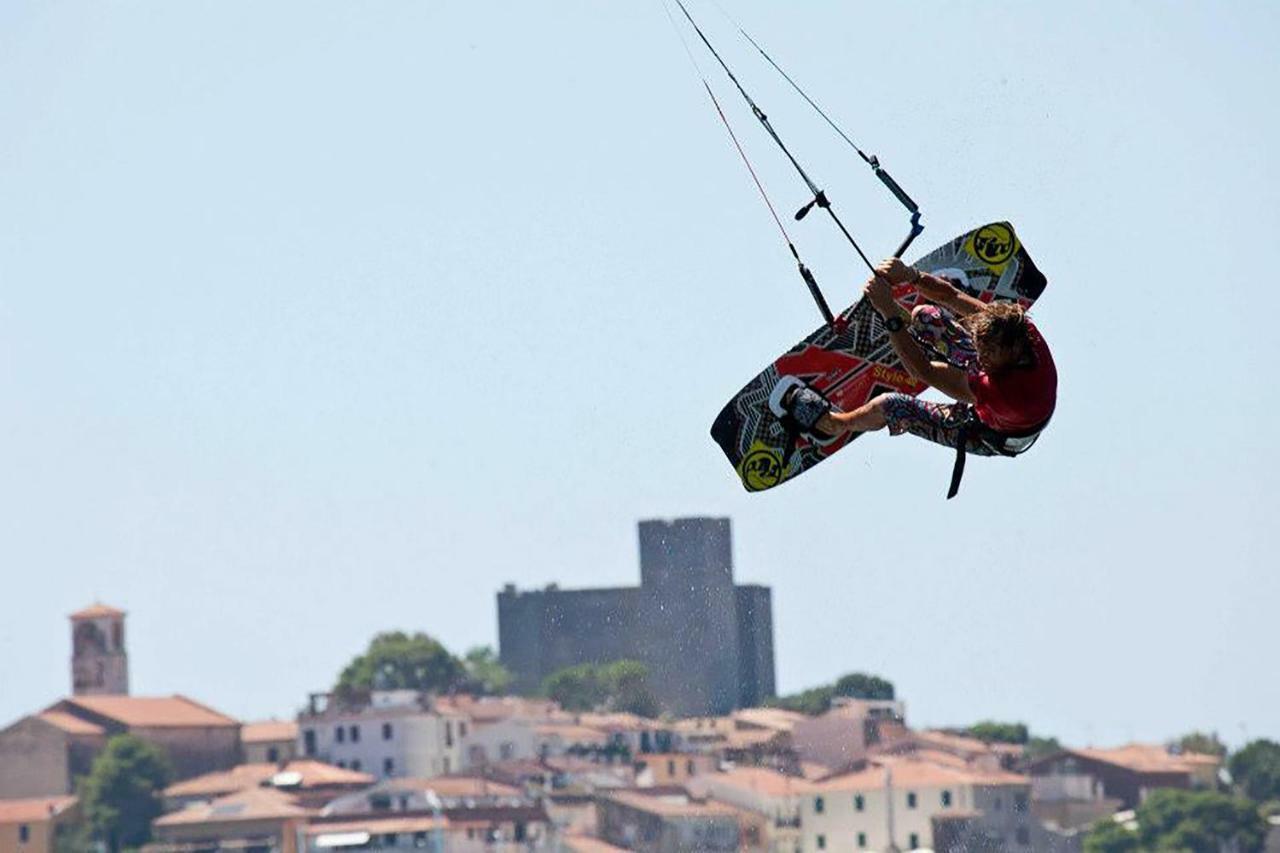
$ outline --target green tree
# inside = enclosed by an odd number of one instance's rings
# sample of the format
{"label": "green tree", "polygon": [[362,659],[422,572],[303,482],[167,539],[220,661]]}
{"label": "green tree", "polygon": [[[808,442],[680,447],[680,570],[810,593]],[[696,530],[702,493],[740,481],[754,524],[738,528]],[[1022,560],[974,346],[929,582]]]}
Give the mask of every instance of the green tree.
{"label": "green tree", "polygon": [[987,720],[972,725],[965,731],[971,736],[988,743],[993,742],[1020,745],[1026,744],[1029,739],[1028,727],[1024,723],[1018,722],[1012,723]]}
{"label": "green tree", "polygon": [[892,683],[878,676],[860,672],[854,672],[842,676],[833,684],[833,695],[866,700],[893,700],[895,696],[895,689]]}
{"label": "green tree", "polygon": [[1229,758],[1228,765],[1233,780],[1243,793],[1255,801],[1260,802],[1280,798],[1280,744],[1266,739],[1260,739],[1251,742]]}
{"label": "green tree", "polygon": [[1212,791],[1192,791],[1172,789],[1154,791],[1137,809],[1139,832],[1145,846],[1158,850],[1213,850],[1230,844],[1241,853],[1253,853],[1261,850],[1267,827],[1256,805],[1248,800]]}
{"label": "green tree", "polygon": [[341,699],[349,701],[368,694],[373,689],[412,689],[436,692],[444,692],[464,685],[466,677],[465,666],[437,641],[424,633],[409,634],[398,631],[377,634],[371,641],[366,651],[353,659],[342,671],[333,691]]}
{"label": "green tree", "polygon": [[161,792],[172,776],[167,756],[161,749],[132,735],[118,735],[109,739],[103,751],[95,760],[88,775],[82,781],[79,791],[86,822],[94,837],[104,842],[112,853],[144,844],[150,839],[151,822],[162,813]]}
{"label": "green tree", "polygon": [[1023,752],[1023,759],[1028,762],[1035,761],[1061,751],[1062,747],[1059,741],[1053,737],[1041,737],[1032,735],[1028,739]]}
{"label": "green tree", "polygon": [[831,685],[803,690],[799,693],[774,698],[767,703],[769,705],[813,716],[819,715],[830,709],[834,693]]}
{"label": "green tree", "polygon": [[649,671],[647,666],[637,661],[616,661],[602,669],[601,676],[609,694],[609,705],[613,710],[630,713],[649,718],[656,718],[661,712],[661,705],[648,684]]}
{"label": "green tree", "polygon": [[1221,758],[1226,756],[1228,749],[1218,737],[1216,733],[1207,733],[1194,731],[1184,735],[1175,741],[1175,745],[1185,752],[1195,753],[1216,756]]}
{"label": "green tree", "polygon": [[660,704],[648,684],[649,669],[644,664],[634,661],[622,660],[603,665],[583,664],[559,670],[544,681],[543,693],[569,711],[588,711],[602,708],[633,713],[648,717],[656,717],[661,711]]}
{"label": "green tree", "polygon": [[1141,849],[1138,834],[1109,818],[1105,818],[1094,825],[1083,841],[1083,853],[1140,853]]}
{"label": "green tree", "polygon": [[607,690],[600,677],[598,669],[595,665],[588,663],[562,669],[547,677],[543,683],[543,693],[555,701],[563,708],[570,711],[591,711],[603,705],[608,696]]}
{"label": "green tree", "polygon": [[798,693],[773,698],[765,704],[814,716],[824,713],[831,708],[835,697],[877,700],[892,700],[895,696],[895,689],[892,683],[878,676],[858,672],[844,675],[831,684],[809,688]]}
{"label": "green tree", "polygon": [[1255,804],[1245,799],[1210,791],[1197,792],[1172,789],[1154,791],[1136,810],[1137,831],[1128,830],[1109,819],[1098,822],[1084,839],[1083,850],[1087,853],[1158,853],[1213,851],[1228,849],[1241,853],[1258,853],[1262,848],[1267,826]]}
{"label": "green tree", "polygon": [[512,680],[510,672],[499,662],[493,649],[488,646],[477,646],[467,651],[464,656],[463,663],[467,675],[468,689],[480,695],[505,695]]}

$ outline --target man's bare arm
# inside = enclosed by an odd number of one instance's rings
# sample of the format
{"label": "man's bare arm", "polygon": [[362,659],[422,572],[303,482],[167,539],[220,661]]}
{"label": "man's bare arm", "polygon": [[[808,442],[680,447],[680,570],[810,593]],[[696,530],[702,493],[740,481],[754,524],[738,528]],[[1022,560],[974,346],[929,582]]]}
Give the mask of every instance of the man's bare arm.
{"label": "man's bare arm", "polygon": [[908,331],[911,315],[894,301],[888,279],[876,275],[868,283],[865,291],[874,308],[887,320],[892,318],[902,321],[899,330],[888,332],[891,345],[906,369],[914,378],[939,390],[958,401],[972,403],[974,398],[968,384],[967,373],[946,363],[931,361]]}
{"label": "man's bare arm", "polygon": [[966,316],[982,310],[986,306],[983,302],[958,289],[947,280],[937,276],[917,270],[913,282],[920,293],[930,300],[949,309],[958,316]]}
{"label": "man's bare arm", "polygon": [[960,402],[973,403],[975,398],[969,386],[967,374],[962,370],[944,362],[929,360],[919,345],[905,329],[890,334],[890,342],[908,372],[919,381],[923,382]]}

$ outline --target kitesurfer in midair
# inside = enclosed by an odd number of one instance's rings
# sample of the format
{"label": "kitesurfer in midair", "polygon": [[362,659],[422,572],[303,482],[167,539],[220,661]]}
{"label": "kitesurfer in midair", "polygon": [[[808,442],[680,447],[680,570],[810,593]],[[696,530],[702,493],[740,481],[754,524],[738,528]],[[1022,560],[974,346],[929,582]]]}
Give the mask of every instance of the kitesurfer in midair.
{"label": "kitesurfer in midair", "polygon": [[[979,455],[1007,454],[1010,447],[1034,438],[1049,420],[1055,408],[1057,379],[1053,358],[1042,336],[1020,306],[1009,302],[985,303],[959,290],[946,279],[919,271],[894,258],[881,262],[864,288],[867,298],[884,319],[891,344],[906,370],[916,379],[952,398],[954,403],[932,402],[901,393],[882,394],[850,412],[838,412],[821,395],[804,385],[795,387],[784,404],[799,426],[819,440],[830,440],[848,431],[874,431],[888,426],[891,434],[911,433],[933,442]],[[921,295],[935,304],[920,304],[910,312],[894,300],[892,286],[911,283]]]}

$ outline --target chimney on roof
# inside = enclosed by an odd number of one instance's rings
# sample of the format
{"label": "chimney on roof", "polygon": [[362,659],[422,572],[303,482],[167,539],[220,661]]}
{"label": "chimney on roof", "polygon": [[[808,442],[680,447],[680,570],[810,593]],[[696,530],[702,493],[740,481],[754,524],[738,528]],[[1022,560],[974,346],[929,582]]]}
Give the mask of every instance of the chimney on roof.
{"label": "chimney on roof", "polygon": [[96,602],[91,606],[70,615],[72,631],[72,691],[74,696],[108,695],[128,695],[128,668],[124,628],[125,612]]}

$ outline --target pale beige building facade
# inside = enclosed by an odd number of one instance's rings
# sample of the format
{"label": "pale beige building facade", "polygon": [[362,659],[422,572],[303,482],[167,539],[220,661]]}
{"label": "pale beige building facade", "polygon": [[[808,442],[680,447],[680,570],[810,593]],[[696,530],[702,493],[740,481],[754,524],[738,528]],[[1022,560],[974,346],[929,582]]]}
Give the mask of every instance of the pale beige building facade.
{"label": "pale beige building facade", "polygon": [[1003,771],[975,771],[948,763],[940,754],[937,763],[916,756],[875,758],[860,769],[808,785],[800,807],[803,850],[885,850],[892,844],[905,851],[934,846],[932,823],[934,816],[973,816],[989,835],[1001,838],[1006,850],[1032,852],[1033,819],[1030,814],[1030,792],[1028,778]]}

